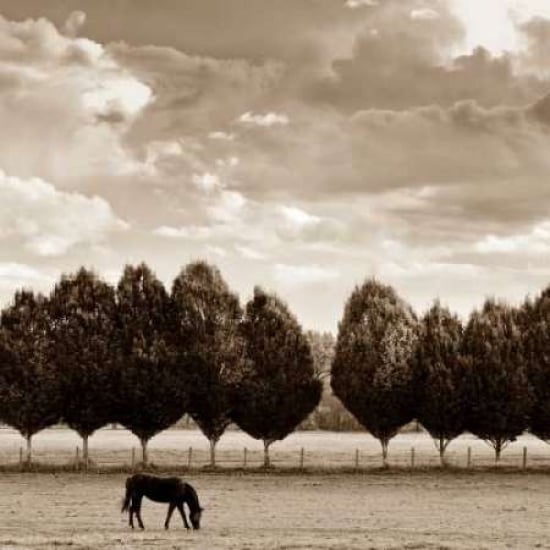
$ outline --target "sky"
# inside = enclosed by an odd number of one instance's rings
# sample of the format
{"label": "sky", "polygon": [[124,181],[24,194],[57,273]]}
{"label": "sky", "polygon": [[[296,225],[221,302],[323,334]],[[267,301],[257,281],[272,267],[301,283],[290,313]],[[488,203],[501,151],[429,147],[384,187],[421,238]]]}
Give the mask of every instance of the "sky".
{"label": "sky", "polygon": [[59,276],[85,265],[115,284],[125,264],[146,261],[169,288],[182,266],[202,258],[216,265],[245,303],[256,284],[279,294],[307,329],[335,331],[347,298],[355,286],[372,276],[392,286],[421,314],[436,298],[464,317],[492,296],[516,303],[550,284],[550,3],[546,0],[278,0],[163,0],[0,0],[0,304],[8,304],[17,288],[28,287],[48,293]]}

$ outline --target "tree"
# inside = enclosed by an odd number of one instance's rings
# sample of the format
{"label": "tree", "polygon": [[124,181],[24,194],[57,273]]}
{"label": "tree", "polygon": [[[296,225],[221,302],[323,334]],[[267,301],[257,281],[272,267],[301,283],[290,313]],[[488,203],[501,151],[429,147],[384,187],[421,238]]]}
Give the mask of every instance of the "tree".
{"label": "tree", "polygon": [[233,412],[233,418],[240,428],[254,438],[264,440],[264,466],[269,466],[269,447],[273,442],[283,439],[295,429],[302,420],[314,410],[320,399],[322,384],[315,374],[310,346],[298,322],[286,306],[279,298],[256,287],[252,299],[247,303],[241,328],[244,346],[243,375],[240,380],[237,398]]}
{"label": "tree", "polygon": [[420,328],[420,334],[415,356],[415,377],[416,381],[417,419],[426,429],[434,440],[440,455],[441,464],[444,465],[444,453],[449,443],[464,431],[467,406],[465,388],[466,367],[461,355],[462,337],[463,327],[458,317],[436,302],[423,318]]}
{"label": "tree", "polygon": [[334,393],[365,428],[381,441],[383,461],[387,465],[387,452],[390,439],[396,435],[400,427],[412,420],[414,416],[414,392],[412,358],[417,339],[418,323],[413,311],[391,288],[371,279],[353,291],[345,306],[343,318],[339,325],[335,357],[332,365],[331,382]]}
{"label": "tree", "polygon": [[83,440],[83,462],[87,469],[89,461],[88,440],[93,433],[113,420],[114,416],[114,389],[116,356],[115,349],[117,328],[115,294],[114,289],[92,272],[82,268],[73,275],[64,275],[54,288],[49,301],[51,319],[53,351],[53,360],[62,383],[64,395],[62,417],[69,427],[77,432]]}
{"label": "tree", "polygon": [[530,414],[529,428],[532,433],[544,441],[550,441],[550,287],[548,287],[533,301],[526,300],[520,311],[520,324],[523,335],[524,345],[524,356],[527,363],[529,379],[533,393],[533,404]]}
{"label": "tree", "polygon": [[62,392],[59,378],[52,364],[47,303],[43,296],[24,290],[16,292],[13,303],[2,311],[0,326],[0,416],[4,422],[18,430],[27,441],[26,461],[29,465],[32,460],[32,438],[34,434],[58,422],[61,415],[61,400]]}
{"label": "tree", "polygon": [[529,382],[526,361],[523,354],[523,342],[520,326],[519,312],[506,304],[487,299],[482,310],[473,312],[464,333],[463,350],[468,366],[468,395],[469,413],[467,419],[467,428],[475,435],[489,443],[495,449],[495,460],[498,464],[502,450],[528,427],[530,412],[533,400],[532,389]]}
{"label": "tree", "polygon": [[242,349],[239,326],[242,316],[242,312],[237,295],[231,292],[218,269],[203,262],[193,262],[183,269],[173,283],[172,297],[175,308],[178,337],[176,345],[183,346],[183,353],[192,353],[193,361],[190,366],[189,401],[188,412],[210,442],[210,458],[211,466],[215,466],[215,446],[231,421],[231,411],[234,400],[235,390],[239,378]]}
{"label": "tree", "polygon": [[187,402],[183,365],[175,359],[173,339],[174,320],[172,303],[163,285],[145,263],[135,266],[126,266],[117,288],[118,314],[121,328],[117,388],[117,408],[116,421],[130,430],[139,438],[142,448],[142,461],[145,467],[148,463],[147,444],[152,437],[170,426],[182,417],[186,410]]}

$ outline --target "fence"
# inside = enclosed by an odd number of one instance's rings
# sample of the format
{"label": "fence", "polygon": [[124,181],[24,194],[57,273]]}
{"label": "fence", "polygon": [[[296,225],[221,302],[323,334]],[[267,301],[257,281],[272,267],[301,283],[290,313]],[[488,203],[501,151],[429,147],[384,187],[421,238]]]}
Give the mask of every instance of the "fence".
{"label": "fence", "polygon": [[[367,434],[323,432],[297,432],[282,442],[275,443],[270,450],[270,462],[274,468],[298,470],[328,470],[363,471],[379,468],[383,465],[379,443]],[[210,454],[207,442],[199,432],[188,430],[168,430],[151,441],[148,453],[150,464],[159,469],[201,469],[209,466]],[[141,449],[133,436],[124,430],[100,430],[90,441],[90,465],[94,470],[132,470],[140,467]],[[70,430],[45,430],[33,443],[33,462],[38,465],[76,469],[82,467],[82,448],[79,438]],[[389,467],[407,469],[440,467],[440,459],[430,438],[425,434],[401,434],[391,441],[387,463]],[[260,443],[239,432],[224,435],[216,453],[216,465],[223,469],[254,470],[263,466],[263,448]],[[500,467],[517,469],[550,468],[550,450],[546,444],[530,436],[526,436],[511,445],[501,454]],[[449,445],[446,455],[446,464],[452,467],[466,469],[488,468],[495,465],[494,452],[483,442],[470,436],[464,436]],[[26,453],[20,437],[12,430],[0,430],[0,465],[6,468],[24,468]]]}

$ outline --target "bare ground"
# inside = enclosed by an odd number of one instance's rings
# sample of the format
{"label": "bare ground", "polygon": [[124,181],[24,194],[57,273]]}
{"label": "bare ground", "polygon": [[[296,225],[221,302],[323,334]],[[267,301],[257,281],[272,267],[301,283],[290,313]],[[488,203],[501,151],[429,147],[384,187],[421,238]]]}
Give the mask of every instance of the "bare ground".
{"label": "bare ground", "polygon": [[202,530],[187,533],[175,514],[170,531],[162,529],[166,506],[145,501],[143,511],[146,531],[131,531],[127,525],[127,516],[119,514],[125,476],[109,474],[2,474],[0,478],[0,549],[11,549],[201,549],[450,549],[549,548],[550,477],[542,473],[432,472],[402,472],[356,475],[312,475],[216,474],[194,473],[190,479],[198,491],[205,510]]}

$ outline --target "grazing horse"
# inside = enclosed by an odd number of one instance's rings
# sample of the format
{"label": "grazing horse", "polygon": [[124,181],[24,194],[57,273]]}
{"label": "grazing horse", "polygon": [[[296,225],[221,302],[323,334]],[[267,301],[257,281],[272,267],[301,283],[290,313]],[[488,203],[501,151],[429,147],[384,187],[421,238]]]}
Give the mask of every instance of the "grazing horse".
{"label": "grazing horse", "polygon": [[183,482],[179,477],[161,477],[144,474],[136,474],[126,478],[126,493],[122,505],[122,512],[129,511],[129,525],[134,529],[133,516],[135,512],[140,529],[144,529],[141,513],[142,500],[144,496],[155,502],[169,503],[168,511],[164,526],[168,529],[171,516],[176,507],[180,513],[186,530],[190,528],[185,514],[184,503],[189,507],[189,516],[193,529],[199,529],[201,516],[203,509],[200,505],[196,491],[190,484]]}

